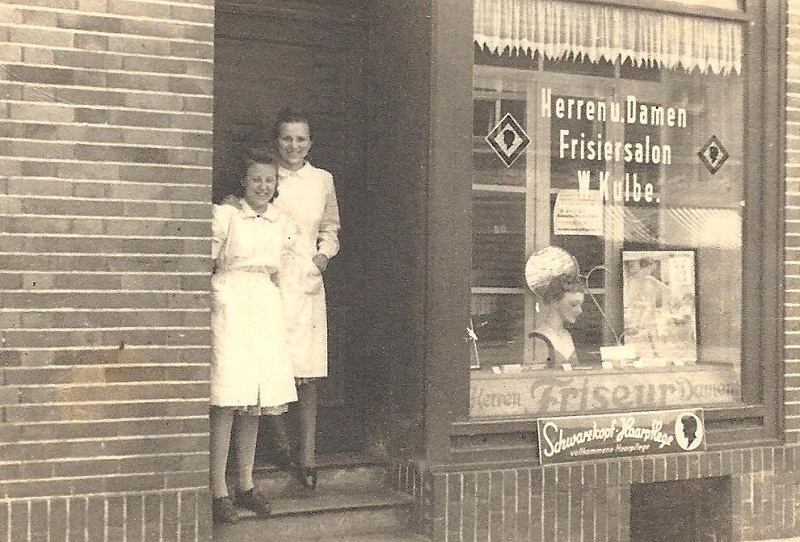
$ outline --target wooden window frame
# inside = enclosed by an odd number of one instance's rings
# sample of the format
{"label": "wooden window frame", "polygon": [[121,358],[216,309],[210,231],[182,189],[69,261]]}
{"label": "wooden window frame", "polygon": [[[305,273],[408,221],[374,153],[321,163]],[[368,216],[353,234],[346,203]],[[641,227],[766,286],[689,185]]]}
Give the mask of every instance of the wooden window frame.
{"label": "wooden window frame", "polygon": [[[471,284],[469,278],[472,224],[470,213],[472,193],[471,176],[473,41],[471,31],[472,13],[470,0],[442,0],[434,3],[432,25],[431,136],[427,211],[425,320],[426,414],[427,461],[431,469],[447,471],[484,465],[508,466],[537,464],[536,419],[470,420],[469,415],[469,352],[463,323],[469,321]],[[743,255],[742,405],[705,408],[709,450],[778,443],[783,439],[783,269],[785,92],[785,5],[767,0],[743,0],[742,10],[733,11],[692,6],[684,9],[674,3],[653,1],[650,10],[731,20],[745,25],[746,35],[744,72],[748,134],[745,144],[745,199]],[[643,9],[638,1],[583,1],[591,3]],[[777,52],[781,62],[768,62]],[[762,277],[775,277],[775,281],[761,281]]]}

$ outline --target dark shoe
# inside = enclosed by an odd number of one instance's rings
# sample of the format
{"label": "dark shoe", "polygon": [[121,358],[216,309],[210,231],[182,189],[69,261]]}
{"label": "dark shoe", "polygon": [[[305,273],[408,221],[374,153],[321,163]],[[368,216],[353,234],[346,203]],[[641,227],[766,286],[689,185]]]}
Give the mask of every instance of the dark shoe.
{"label": "dark shoe", "polygon": [[316,489],[318,477],[318,467],[302,467],[298,469],[299,481],[307,488],[312,489]]}
{"label": "dark shoe", "polygon": [[247,491],[243,492],[238,492],[236,496],[236,504],[241,507],[255,512],[260,517],[267,517],[270,515],[272,508],[266,496],[255,487]]}
{"label": "dark shoe", "polygon": [[235,524],[238,520],[238,514],[232,501],[229,496],[214,498],[212,501],[212,513],[213,523],[218,524]]}

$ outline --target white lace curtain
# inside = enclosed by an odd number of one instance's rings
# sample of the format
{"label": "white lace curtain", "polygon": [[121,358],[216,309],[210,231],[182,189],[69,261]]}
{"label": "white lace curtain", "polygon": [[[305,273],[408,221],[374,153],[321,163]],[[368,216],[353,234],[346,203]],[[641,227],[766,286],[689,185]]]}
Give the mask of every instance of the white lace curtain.
{"label": "white lace curtain", "polygon": [[567,54],[580,54],[592,61],[630,60],[636,64],[656,65],[667,69],[682,68],[688,71],[698,68],[702,71],[722,74],[732,72],[741,73],[743,30],[740,24],[728,21],[654,12],[636,9],[572,3],[561,0],[474,0],[474,38],[477,44],[494,52],[502,52],[507,46],[512,52],[530,54],[537,52],[546,57],[555,59]]}

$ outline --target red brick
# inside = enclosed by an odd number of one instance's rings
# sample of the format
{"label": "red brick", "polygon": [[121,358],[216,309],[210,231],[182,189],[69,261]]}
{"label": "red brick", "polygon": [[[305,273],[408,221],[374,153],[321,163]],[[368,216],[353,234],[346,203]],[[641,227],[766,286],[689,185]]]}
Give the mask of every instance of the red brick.
{"label": "red brick", "polygon": [[38,499],[30,502],[30,513],[32,520],[30,524],[30,533],[29,542],[48,542],[48,525],[47,521],[42,521],[38,518],[48,518],[48,504],[46,500]]}
{"label": "red brick", "polygon": [[27,540],[28,525],[31,520],[27,502],[16,501],[11,503],[10,510],[10,515],[12,519],[12,524],[10,530],[9,540],[18,541]]}
{"label": "red brick", "polygon": [[20,389],[16,387],[4,386],[0,386],[0,405],[14,405],[20,403],[21,395]]}
{"label": "red brick", "polygon": [[463,501],[461,507],[461,511],[463,522],[463,531],[464,535],[467,539],[474,538],[476,530],[477,502],[477,473],[473,472],[468,472],[463,474],[464,485],[463,490]]}
{"label": "red brick", "polygon": [[175,56],[202,59],[209,59],[213,57],[213,45],[210,40],[208,43],[171,42],[169,45],[169,54]]}
{"label": "red brick", "polygon": [[160,533],[162,529],[162,494],[150,494],[145,496],[145,504],[144,511],[146,520],[145,527],[145,540],[149,541],[154,540],[161,540]]}
{"label": "red brick", "polygon": [[556,522],[557,510],[556,506],[558,494],[556,484],[556,469],[552,467],[547,467],[542,469],[543,473],[542,487],[543,489],[541,494],[543,515],[541,529],[544,540],[556,540]]}
{"label": "red brick", "polygon": [[69,530],[67,511],[67,503],[66,499],[60,498],[49,499],[49,510],[48,521],[50,542],[67,542],[68,538],[68,528]]}
{"label": "red brick", "polygon": [[133,494],[125,496],[125,512],[127,520],[126,525],[126,531],[128,540],[133,540],[138,541],[143,540],[144,536],[143,528],[144,518],[144,495]]}
{"label": "red brick", "polygon": [[180,499],[179,504],[179,520],[178,522],[179,530],[178,540],[195,540],[197,535],[195,524],[196,526],[199,509],[198,495],[193,492],[183,492],[178,494]]}
{"label": "red brick", "polygon": [[571,470],[568,466],[556,467],[556,499],[555,503],[556,525],[557,540],[569,540],[569,531],[570,525],[568,520],[569,514],[571,474]]}

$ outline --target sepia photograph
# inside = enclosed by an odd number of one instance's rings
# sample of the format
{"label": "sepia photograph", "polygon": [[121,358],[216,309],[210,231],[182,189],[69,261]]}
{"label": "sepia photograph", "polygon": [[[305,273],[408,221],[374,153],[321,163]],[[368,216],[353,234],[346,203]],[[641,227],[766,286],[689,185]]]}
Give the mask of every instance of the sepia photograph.
{"label": "sepia photograph", "polygon": [[800,542],[800,0],[0,0],[0,542]]}

